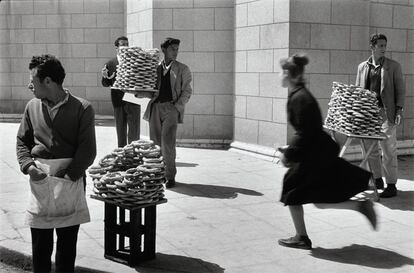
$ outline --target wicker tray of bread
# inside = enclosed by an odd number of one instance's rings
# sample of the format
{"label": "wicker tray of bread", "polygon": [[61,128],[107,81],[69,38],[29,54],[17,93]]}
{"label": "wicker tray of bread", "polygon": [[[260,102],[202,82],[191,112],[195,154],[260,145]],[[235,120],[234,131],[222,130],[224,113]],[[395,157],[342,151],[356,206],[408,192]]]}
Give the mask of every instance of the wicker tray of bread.
{"label": "wicker tray of bread", "polygon": [[114,87],[111,87],[112,90],[119,90],[123,92],[130,93],[134,94],[136,98],[152,98],[154,95],[158,90],[154,89],[141,89],[137,88],[131,89],[126,89],[124,88],[122,89]]}
{"label": "wicker tray of bread", "polygon": [[123,47],[118,50],[118,56],[119,63],[117,66],[117,73],[113,87],[122,90],[151,90],[155,89],[156,81],[156,69],[160,59],[160,53],[158,49],[143,49],[139,47]]}
{"label": "wicker tray of bread", "polygon": [[348,85],[336,82],[333,82],[332,90],[333,90],[329,104],[328,112],[325,121],[325,127],[333,130],[347,134],[371,136],[380,136],[382,119],[380,115],[380,109],[378,105],[378,101],[374,92],[352,85]]}

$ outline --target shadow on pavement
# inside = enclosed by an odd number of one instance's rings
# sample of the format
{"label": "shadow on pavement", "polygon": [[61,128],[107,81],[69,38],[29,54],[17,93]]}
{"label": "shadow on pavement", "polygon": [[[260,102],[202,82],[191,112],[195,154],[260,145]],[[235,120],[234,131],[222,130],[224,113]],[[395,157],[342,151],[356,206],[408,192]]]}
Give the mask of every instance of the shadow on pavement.
{"label": "shadow on pavement", "polygon": [[[379,201],[380,204],[391,209],[396,210],[410,211],[414,211],[414,191],[402,191],[398,190],[397,196],[392,198],[381,198]],[[398,185],[397,183],[397,187],[398,189]]]}
{"label": "shadow on pavement", "polygon": [[136,271],[140,273],[153,273],[157,272],[168,273],[191,273],[195,272],[200,273],[222,273],[225,269],[216,264],[205,261],[197,258],[159,253],[156,253],[156,259],[142,263],[139,267],[136,267]]}
{"label": "shadow on pavement", "polygon": [[259,192],[252,190],[240,188],[223,186],[214,185],[196,184],[192,184],[182,183],[176,182],[176,187],[168,189],[170,190],[179,193],[191,196],[203,197],[212,198],[229,199],[233,199],[237,197],[239,193],[241,194],[257,196],[262,196],[263,194]]}
{"label": "shadow on pavement", "polygon": [[194,163],[190,163],[180,162],[176,162],[176,167],[195,167],[199,165],[200,164]]}
{"label": "shadow on pavement", "polygon": [[414,161],[414,155],[410,155],[406,156],[405,155],[403,156],[398,156],[398,178],[401,179],[409,180],[414,182],[414,167],[413,169]]}
{"label": "shadow on pavement", "polygon": [[405,265],[414,265],[414,259],[407,257],[395,252],[388,250],[362,245],[353,244],[353,245],[338,249],[339,248],[333,249],[320,248],[320,247],[312,249],[311,255],[316,258],[328,260],[341,263],[360,265],[368,267],[384,269],[391,269],[401,267]]}
{"label": "shadow on pavement", "polygon": [[[0,246],[0,262],[11,266],[24,271],[32,271],[32,257],[28,255],[19,252],[6,248]],[[78,273],[109,273],[111,272],[96,270],[92,269],[83,267],[76,266],[75,268],[75,272]],[[52,271],[54,267],[54,263],[52,266]]]}

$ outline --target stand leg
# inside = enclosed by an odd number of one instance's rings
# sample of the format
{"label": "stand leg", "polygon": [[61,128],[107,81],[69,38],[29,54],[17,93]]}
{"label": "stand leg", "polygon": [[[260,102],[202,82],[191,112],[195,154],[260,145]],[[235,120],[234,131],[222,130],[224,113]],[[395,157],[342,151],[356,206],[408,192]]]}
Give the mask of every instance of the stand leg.
{"label": "stand leg", "polygon": [[[125,209],[119,207],[119,222],[121,226],[125,226]],[[125,250],[125,236],[121,235],[119,235],[119,249],[123,251]]]}
{"label": "stand leg", "polygon": [[352,139],[349,137],[347,137],[345,143],[342,148],[340,152],[339,157],[343,157],[344,154],[347,148],[350,144]]}
{"label": "stand leg", "polygon": [[155,246],[156,240],[155,242],[156,234],[156,206],[152,206],[145,208],[145,222],[144,249],[145,260],[151,259],[155,257]]}
{"label": "stand leg", "polygon": [[[363,167],[365,166],[368,171],[372,171],[368,158],[372,151],[375,145],[375,141],[374,143],[373,141],[366,152],[365,148],[362,138],[360,141],[362,150],[363,158],[362,162],[361,162],[360,166]],[[379,196],[375,181],[373,176],[371,176],[370,181],[370,183],[374,191],[374,201],[379,201]]]}
{"label": "stand leg", "polygon": [[129,229],[130,227],[129,236],[130,234],[129,240],[130,248],[129,265],[132,266],[139,263],[141,259],[140,257],[141,253],[141,235],[139,231],[139,228],[141,224],[141,208],[140,210],[134,211],[130,211],[130,224]]}
{"label": "stand leg", "polygon": [[105,202],[104,215],[105,213],[104,224],[105,224],[104,231],[104,253],[105,255],[109,255],[111,256],[115,254],[116,250],[116,235],[117,234],[113,233],[112,229],[116,224],[116,212],[117,208],[115,205],[109,204]]}

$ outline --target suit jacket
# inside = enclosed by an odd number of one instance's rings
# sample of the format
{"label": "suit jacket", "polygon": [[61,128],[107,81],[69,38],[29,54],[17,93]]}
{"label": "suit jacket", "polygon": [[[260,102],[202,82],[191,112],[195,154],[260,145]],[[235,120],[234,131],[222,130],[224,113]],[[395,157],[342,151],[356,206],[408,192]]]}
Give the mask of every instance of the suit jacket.
{"label": "suit jacket", "polygon": [[[177,61],[173,61],[171,65],[170,72],[170,81],[171,85],[173,102],[179,113],[178,123],[183,123],[184,112],[185,110],[185,105],[189,100],[192,93],[192,89],[191,84],[192,79],[191,72],[187,65],[184,64]],[[153,98],[149,102],[143,118],[148,121],[150,118],[152,105],[157,98],[160,92],[156,92]],[[157,80],[156,89],[159,90],[161,83],[161,77],[163,70],[161,62],[157,67]]]}
{"label": "suit jacket", "polygon": [[[118,62],[117,58],[114,58],[110,60],[105,64],[107,67],[108,71],[108,75],[113,75],[111,74],[115,73],[115,77],[111,79],[109,79],[102,77],[102,78],[101,82],[104,87],[110,87],[114,84],[116,76],[116,68],[118,64]],[[125,93],[119,90],[112,90],[111,88],[111,100],[114,108],[115,107],[119,107],[123,105],[124,103],[123,98],[124,94]]]}
{"label": "suit jacket", "polygon": [[[381,69],[381,85],[380,94],[384,107],[385,112],[389,122],[395,123],[396,106],[403,107],[405,98],[405,91],[403,77],[401,67],[399,63],[385,57],[383,65]],[[360,64],[359,63],[356,80],[356,85],[364,88],[368,88],[366,87],[369,69],[368,59]]]}

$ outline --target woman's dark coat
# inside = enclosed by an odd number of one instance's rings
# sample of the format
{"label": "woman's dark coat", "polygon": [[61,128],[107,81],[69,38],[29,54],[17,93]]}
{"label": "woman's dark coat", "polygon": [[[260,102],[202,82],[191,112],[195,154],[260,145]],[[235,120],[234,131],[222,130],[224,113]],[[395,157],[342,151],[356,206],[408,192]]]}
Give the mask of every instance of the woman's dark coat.
{"label": "woman's dark coat", "polygon": [[310,92],[305,87],[301,86],[292,91],[289,95],[287,105],[287,112],[289,124],[295,129],[295,134],[291,140],[287,149],[284,154],[286,159],[291,165],[284,178],[281,200],[285,205],[297,205],[309,203],[334,203],[346,201],[356,194],[367,189],[370,173],[338,157],[339,151],[339,146],[323,129],[322,117],[320,109],[316,100]]}

